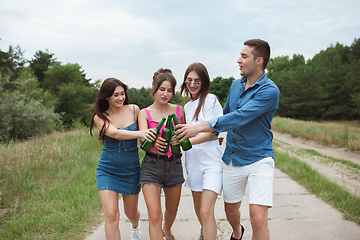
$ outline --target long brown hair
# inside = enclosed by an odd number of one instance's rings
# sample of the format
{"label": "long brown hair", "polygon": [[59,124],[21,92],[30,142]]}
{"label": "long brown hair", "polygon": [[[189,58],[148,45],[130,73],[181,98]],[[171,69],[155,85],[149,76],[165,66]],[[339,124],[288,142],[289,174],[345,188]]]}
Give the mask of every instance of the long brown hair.
{"label": "long brown hair", "polygon": [[96,102],[93,107],[94,110],[91,118],[90,131],[91,136],[94,124],[94,119],[95,115],[102,119],[105,123],[100,131],[99,136],[99,140],[101,140],[103,144],[104,141],[105,133],[105,132],[109,126],[110,121],[107,117],[108,114],[106,112],[109,108],[109,104],[107,100],[107,98],[111,97],[115,91],[116,87],[120,86],[124,88],[125,94],[125,99],[123,105],[126,105],[130,103],[130,101],[128,97],[128,87],[124,83],[119,80],[115,78],[107,78],[102,84],[98,93],[97,97]]}
{"label": "long brown hair", "polygon": [[[194,119],[198,120],[198,116],[205,101],[206,97],[210,90],[210,78],[207,70],[205,66],[201,63],[195,62],[197,63],[192,63],[186,70],[184,76],[184,80],[181,86],[180,95],[184,92],[187,97],[190,97],[191,100],[195,100],[199,98],[199,103],[196,109],[193,119]],[[186,81],[188,74],[193,71],[194,71],[196,72],[200,78],[201,82],[201,88],[197,95],[193,97],[190,93],[187,87]]]}

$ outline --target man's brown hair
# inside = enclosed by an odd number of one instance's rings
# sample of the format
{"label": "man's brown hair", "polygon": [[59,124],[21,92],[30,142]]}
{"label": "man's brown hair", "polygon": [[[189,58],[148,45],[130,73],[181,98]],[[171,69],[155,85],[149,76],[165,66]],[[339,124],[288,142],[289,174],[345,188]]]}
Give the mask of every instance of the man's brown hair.
{"label": "man's brown hair", "polygon": [[269,44],[265,41],[260,39],[251,39],[244,42],[244,45],[249,45],[247,46],[253,47],[252,54],[254,55],[254,59],[261,57],[263,58],[263,69],[265,70],[266,67],[270,58],[270,48]]}

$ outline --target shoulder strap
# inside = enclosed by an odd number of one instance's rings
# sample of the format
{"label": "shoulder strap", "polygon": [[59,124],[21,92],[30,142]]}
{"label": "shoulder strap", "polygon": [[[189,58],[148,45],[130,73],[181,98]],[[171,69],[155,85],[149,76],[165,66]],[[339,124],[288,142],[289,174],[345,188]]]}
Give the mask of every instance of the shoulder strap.
{"label": "shoulder strap", "polygon": [[177,107],[176,113],[177,117],[178,118],[180,123],[181,123],[180,112],[180,105],[176,105]]}
{"label": "shoulder strap", "polygon": [[148,118],[148,122],[152,121],[151,115],[150,114],[147,108],[144,108],[144,110],[146,113]]}

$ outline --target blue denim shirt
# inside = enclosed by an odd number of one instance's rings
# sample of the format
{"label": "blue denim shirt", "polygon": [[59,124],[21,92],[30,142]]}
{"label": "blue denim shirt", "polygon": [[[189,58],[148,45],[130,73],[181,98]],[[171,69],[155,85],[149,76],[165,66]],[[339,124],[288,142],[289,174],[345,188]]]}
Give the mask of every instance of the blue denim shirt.
{"label": "blue denim shirt", "polygon": [[274,152],[272,148],[272,143],[273,135],[271,131],[271,122],[278,105],[280,91],[272,80],[268,79],[265,73],[257,80],[257,82],[244,91],[246,81],[246,77],[235,80],[230,87],[229,94],[223,110],[224,115],[214,119],[209,120],[208,123],[213,129],[219,132],[223,132],[227,131],[226,148],[222,158],[225,163],[229,164],[232,159],[232,166],[245,166],[267,157],[274,157]]}

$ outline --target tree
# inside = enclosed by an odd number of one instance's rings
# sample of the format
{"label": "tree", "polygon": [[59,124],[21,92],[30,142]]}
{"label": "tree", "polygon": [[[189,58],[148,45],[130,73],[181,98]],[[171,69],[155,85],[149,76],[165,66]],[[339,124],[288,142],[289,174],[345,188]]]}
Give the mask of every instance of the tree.
{"label": "tree", "polygon": [[97,94],[97,90],[83,85],[76,82],[72,82],[67,84],[64,83],[60,85],[58,95],[58,104],[56,107],[56,112],[61,114],[61,120],[65,126],[70,127],[75,120],[79,119],[84,126],[89,126],[90,121],[92,113],[91,111],[88,111],[92,106],[96,99]]}
{"label": "tree", "polygon": [[232,83],[235,79],[232,77],[226,78],[220,77],[216,77],[211,81],[210,92],[217,96],[221,104],[224,105],[226,101],[228,95],[229,89]]}
{"label": "tree", "polygon": [[17,84],[17,90],[27,96],[33,99],[38,101],[47,108],[54,109],[57,103],[57,98],[47,90],[43,90],[40,86],[40,84],[30,67],[23,67],[16,82]]}
{"label": "tree", "polygon": [[60,123],[60,118],[58,114],[54,113],[54,109],[45,105],[40,97],[42,90],[36,86],[37,79],[33,76],[31,79],[31,74],[28,69],[23,69],[21,74],[21,79],[15,83],[16,88],[10,90],[4,88],[4,84],[8,83],[9,79],[0,76],[0,141],[8,141],[12,139],[26,139],[33,136],[38,136],[55,130]]}
{"label": "tree", "polygon": [[44,72],[46,71],[55,64],[56,58],[54,58],[54,54],[49,52],[47,48],[46,51],[38,51],[34,54],[34,58],[28,62],[31,64],[29,65],[30,67],[33,71],[39,82],[42,83],[45,76]]}
{"label": "tree", "polygon": [[152,96],[152,90],[151,92],[150,88],[146,88],[142,87],[141,89],[129,88],[128,91],[128,95],[131,102],[132,103],[136,104],[141,109],[145,108],[149,106],[153,103],[154,100]]}
{"label": "tree", "polygon": [[81,67],[77,64],[73,64],[69,63],[65,65],[61,65],[61,63],[59,62],[55,62],[54,66],[50,67],[44,74],[45,74],[45,78],[43,79],[43,83],[42,85],[44,89],[56,94],[59,90],[59,87],[63,84],[76,83],[82,85],[83,85],[84,81],[84,78],[83,71],[81,71]]}
{"label": "tree", "polygon": [[10,84],[14,81],[15,81],[19,73],[26,62],[26,61],[23,56],[24,52],[25,51],[22,51],[19,45],[15,47],[11,46],[10,44],[8,52],[4,52],[0,50],[0,72],[2,76],[9,76],[9,85],[8,83],[7,86],[3,86],[8,89],[14,89],[14,85]]}

